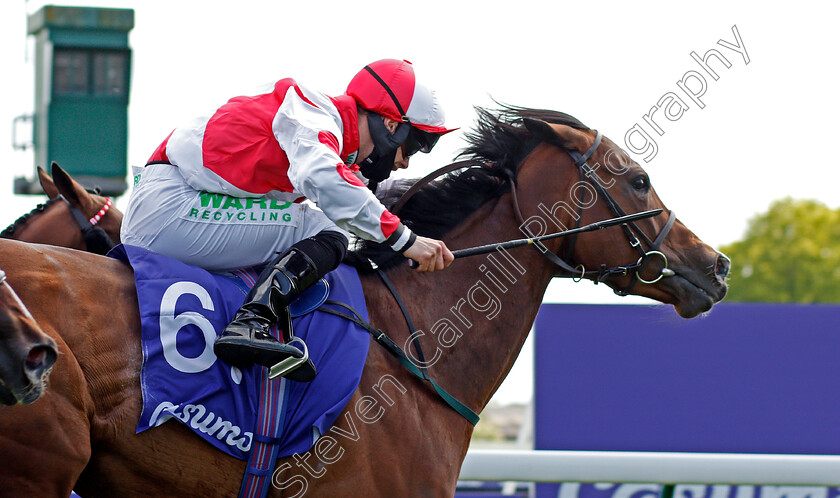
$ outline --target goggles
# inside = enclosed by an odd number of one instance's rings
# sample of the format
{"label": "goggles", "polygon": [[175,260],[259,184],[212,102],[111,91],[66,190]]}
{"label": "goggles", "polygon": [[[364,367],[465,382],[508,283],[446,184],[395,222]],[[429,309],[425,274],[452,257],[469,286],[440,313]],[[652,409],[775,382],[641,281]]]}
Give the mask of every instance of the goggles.
{"label": "goggles", "polygon": [[411,131],[403,144],[405,156],[409,157],[418,152],[429,153],[436,144],[440,137],[440,135],[434,133],[426,132],[414,127],[411,127]]}

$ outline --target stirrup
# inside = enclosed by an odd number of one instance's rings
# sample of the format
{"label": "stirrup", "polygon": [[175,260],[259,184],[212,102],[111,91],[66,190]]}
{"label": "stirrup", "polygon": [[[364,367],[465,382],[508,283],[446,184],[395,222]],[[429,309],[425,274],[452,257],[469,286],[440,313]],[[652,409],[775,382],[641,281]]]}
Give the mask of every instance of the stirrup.
{"label": "stirrup", "polygon": [[291,356],[279,362],[270,368],[268,377],[270,379],[274,379],[278,377],[283,377],[295,371],[307,362],[309,358],[308,348],[304,341],[297,337],[293,336],[286,344],[290,345],[296,342],[302,345],[303,351],[303,357],[298,358]]}

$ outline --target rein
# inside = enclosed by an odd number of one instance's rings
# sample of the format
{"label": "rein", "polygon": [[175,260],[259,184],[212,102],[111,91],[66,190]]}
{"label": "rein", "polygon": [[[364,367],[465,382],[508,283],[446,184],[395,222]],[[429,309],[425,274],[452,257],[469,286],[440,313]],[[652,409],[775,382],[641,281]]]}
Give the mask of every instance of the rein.
{"label": "rein", "polygon": [[[640,256],[636,263],[608,268],[602,264],[598,270],[587,271],[581,263],[574,268],[563,260],[548,251],[542,252],[544,256],[570,274],[560,276],[576,278],[576,281],[592,275],[596,284],[603,281],[610,276],[624,276],[632,271],[636,277],[624,289],[614,289],[615,293],[622,296],[628,295],[637,281],[647,284],[655,283],[665,276],[671,276],[675,273],[668,268],[668,261],[664,253],[658,250],[676,220],[673,210],[669,210],[668,219],[665,225],[652,242],[634,222],[623,224],[622,228],[630,245],[636,249]],[[575,150],[566,150],[573,160],[575,166],[579,169],[581,181],[588,181],[605,201],[608,207],[614,216],[618,217],[627,215],[603,185],[592,179],[595,174],[587,162],[598,148],[602,140],[602,133],[596,130],[596,137],[592,145],[583,155]],[[651,280],[646,280],[640,275],[647,263],[646,258],[658,255],[663,261],[664,265],[658,276]],[[515,210],[521,227],[525,223],[517,204]],[[645,251],[635,233],[639,235],[650,248]],[[566,253],[571,256],[576,239],[574,237]],[[583,208],[579,205],[576,227],[579,225]],[[512,182],[512,192],[516,190]]]}
{"label": "rein", "polygon": [[462,168],[476,166],[485,166],[485,163],[475,160],[460,161],[441,167],[417,181],[404,193],[390,209],[392,214],[397,215],[407,202],[412,197],[427,184],[439,177]]}
{"label": "rein", "polygon": [[[426,367],[419,367],[411,360],[403,349],[384,332],[374,327],[366,321],[351,307],[344,303],[327,299],[324,304],[343,307],[351,313],[349,314],[323,306],[317,310],[332,314],[350,321],[361,327],[371,334],[372,338],[390,354],[399,360],[404,367],[415,376],[422,380],[429,382],[435,391],[445,403],[458,413],[474,426],[479,422],[479,415],[455,398],[429,377]],[[421,362],[425,363],[418,339],[413,335],[415,331],[409,315],[398,294],[382,271],[377,268],[378,272],[397,301],[412,331],[413,343],[421,358]]]}
{"label": "rein", "polygon": [[[623,289],[613,290],[616,294],[627,295],[637,281],[650,285],[665,277],[675,274],[668,267],[667,257],[658,250],[675,222],[674,211],[669,211],[668,221],[652,242],[632,219],[636,215],[628,215],[602,185],[591,179],[595,172],[586,164],[602,142],[602,134],[596,130],[596,138],[588,150],[582,154],[577,151],[565,149],[572,158],[580,173],[583,182],[587,177],[598,193],[602,196],[615,217],[632,218],[620,224],[630,245],[638,250],[640,256],[636,263],[613,267],[602,264],[598,270],[587,271],[581,263],[574,267],[553,252],[540,250],[541,254],[567,274],[557,273],[556,277],[572,278],[578,281],[592,276],[596,284],[613,275],[624,276],[633,271],[636,277]],[[342,306],[348,309],[352,315],[322,306],[319,310],[350,320],[369,332],[374,340],[394,356],[414,375],[423,380],[430,382],[436,393],[454,410],[474,425],[479,421],[478,415],[439,386],[429,375],[425,366],[418,367],[399,346],[382,331],[375,328],[360,317],[356,311],[342,303],[328,300],[325,304]],[[475,160],[466,160],[453,163],[438,169],[419,180],[400,197],[390,210],[396,216],[408,200],[427,184],[439,177],[465,167],[484,166],[485,163]],[[372,269],[376,271],[400,308],[410,332],[412,344],[417,352],[421,365],[426,363],[419,339],[409,313],[397,291],[385,273],[372,261],[368,260]],[[665,265],[656,279],[645,280],[640,273],[647,263],[645,259],[654,256],[661,257]],[[521,227],[525,225],[518,200],[514,172],[507,171],[511,187],[511,197],[516,218]],[[567,258],[571,256],[578,232],[584,231],[589,227],[580,227],[582,207],[579,207],[575,228],[568,231],[572,241],[567,250]],[[649,248],[646,252],[636,235],[637,232]],[[479,250],[483,247],[464,249],[462,256],[467,256],[469,251]],[[659,213],[650,212],[636,214],[646,217]],[[533,237],[527,244],[532,246],[540,237]],[[544,237],[561,236],[559,233]]]}
{"label": "rein", "polygon": [[[658,250],[676,220],[674,212],[669,210],[667,223],[653,241],[632,221],[621,225],[628,241],[639,253],[639,259],[634,263],[612,267],[601,264],[598,270],[586,270],[583,264],[573,266],[565,260],[571,258],[576,240],[577,234],[571,235],[565,259],[547,250],[540,249],[540,253],[560,270],[554,277],[571,278],[577,282],[585,278],[591,279],[597,284],[613,276],[625,276],[632,272],[637,276],[625,288],[613,290],[618,295],[628,295],[637,281],[647,284],[652,284],[664,277],[675,275],[668,267],[668,260],[664,253]],[[596,130],[596,139],[586,152],[582,154],[575,150],[563,149],[570,155],[579,171],[581,181],[588,181],[605,201],[608,207],[615,217],[628,216],[603,185],[592,179],[594,172],[587,162],[601,144],[602,133]],[[399,198],[390,211],[396,215],[414,194],[436,178],[461,168],[475,166],[484,166],[485,163],[475,160],[465,160],[441,167],[419,180]],[[509,178],[511,198],[516,219],[521,228],[526,223],[520,209],[516,188],[515,172],[506,171]],[[641,272],[653,257],[660,257],[664,264],[658,277],[647,281],[641,276]],[[574,229],[580,228],[580,221],[583,207],[579,206]],[[648,251],[644,250],[636,234],[648,245]]]}

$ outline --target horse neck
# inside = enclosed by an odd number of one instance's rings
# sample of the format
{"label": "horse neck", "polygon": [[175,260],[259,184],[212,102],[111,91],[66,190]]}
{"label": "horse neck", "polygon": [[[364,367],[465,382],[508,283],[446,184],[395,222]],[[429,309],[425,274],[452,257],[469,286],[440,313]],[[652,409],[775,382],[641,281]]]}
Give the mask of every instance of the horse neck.
{"label": "horse neck", "polygon": [[[430,376],[457,398],[477,412],[485,406],[511,368],[526,338],[539,309],[544,292],[551,278],[552,269],[534,248],[523,248],[457,260],[445,271],[428,274],[417,274],[408,269],[394,270],[392,279],[405,301],[418,332]],[[506,194],[482,207],[446,237],[445,241],[450,248],[463,248],[522,238],[513,210],[510,194]],[[396,342],[408,345],[407,337]],[[396,329],[403,329],[405,325],[399,324]]]}

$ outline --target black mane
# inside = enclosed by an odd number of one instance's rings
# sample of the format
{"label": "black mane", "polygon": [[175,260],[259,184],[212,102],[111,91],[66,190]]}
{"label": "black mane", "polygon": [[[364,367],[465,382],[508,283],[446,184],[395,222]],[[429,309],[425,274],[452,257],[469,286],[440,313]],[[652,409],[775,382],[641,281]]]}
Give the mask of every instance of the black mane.
{"label": "black mane", "polygon": [[[403,223],[416,234],[436,239],[440,239],[482,205],[508,191],[511,178],[515,177],[517,165],[539,143],[523,125],[523,119],[535,119],[569,126],[580,129],[589,129],[572,116],[560,112],[501,105],[501,109],[493,111],[477,107],[478,118],[474,130],[465,136],[468,145],[457,157],[479,161],[483,165],[470,167],[448,174],[429,183],[421,189],[406,203],[398,214]],[[385,270],[405,261],[402,254],[392,251],[388,245],[358,239],[345,261],[362,271],[370,271],[369,259]],[[389,210],[397,201],[418,179],[392,181],[379,189],[377,196]]]}
{"label": "black mane", "polygon": [[11,224],[0,233],[0,238],[11,238],[18,229],[25,224],[34,216],[43,212],[53,204],[61,199],[57,196],[56,198],[50,199],[46,202],[38,205],[28,213],[23,215]]}

